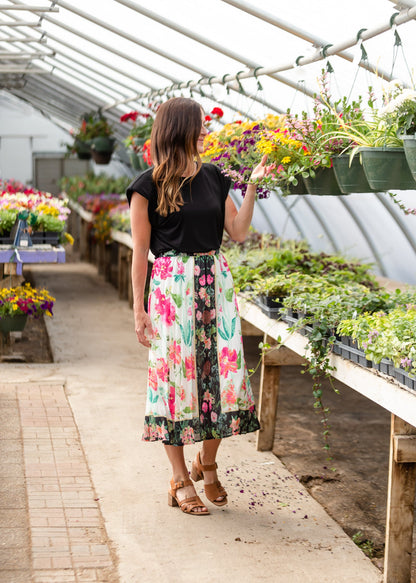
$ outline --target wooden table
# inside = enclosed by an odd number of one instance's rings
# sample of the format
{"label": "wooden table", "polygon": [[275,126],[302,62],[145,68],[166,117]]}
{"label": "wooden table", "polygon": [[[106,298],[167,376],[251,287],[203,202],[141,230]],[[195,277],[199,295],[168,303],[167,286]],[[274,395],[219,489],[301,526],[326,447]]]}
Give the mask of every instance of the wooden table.
{"label": "wooden table", "polygon": [[[416,483],[416,393],[400,384],[396,380],[373,369],[362,367],[332,353],[330,357],[330,365],[336,368],[331,372],[332,376],[384,408],[391,412],[391,431],[389,465],[386,532],[384,568],[384,583],[410,583],[413,539],[414,506]],[[262,427],[257,436],[257,449],[262,450],[272,450],[274,436],[279,386],[279,370],[282,365],[298,364],[308,356],[307,347],[307,338],[298,333],[288,332],[288,325],[282,321],[272,320],[255,305],[240,296],[239,303],[241,318],[251,326],[253,331],[264,334],[264,340],[270,344],[280,337],[282,346],[268,351],[262,358],[259,410],[260,423]]]}
{"label": "wooden table", "polygon": [[30,247],[19,247],[15,248],[9,245],[0,245],[0,264],[16,264],[16,275],[22,275],[23,264],[32,263],[65,263],[65,249],[61,246],[54,246],[47,244],[43,244],[41,245],[34,245]]}

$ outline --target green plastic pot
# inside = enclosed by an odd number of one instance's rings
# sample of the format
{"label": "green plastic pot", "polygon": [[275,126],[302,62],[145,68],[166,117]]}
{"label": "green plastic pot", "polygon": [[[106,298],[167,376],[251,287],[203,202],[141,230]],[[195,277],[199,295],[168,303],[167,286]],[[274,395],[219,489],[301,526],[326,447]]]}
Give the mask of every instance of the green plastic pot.
{"label": "green plastic pot", "polygon": [[341,192],[345,194],[371,192],[372,190],[367,179],[362,165],[358,156],[355,156],[352,160],[350,166],[350,156],[347,154],[343,154],[332,159],[335,176]]}
{"label": "green plastic pot", "polygon": [[94,152],[103,153],[107,153],[111,152],[112,153],[114,149],[115,139],[103,136],[92,139],[88,142],[90,145],[92,153]]}
{"label": "green plastic pot", "polygon": [[134,170],[139,171],[143,171],[147,169],[149,167],[143,158],[143,153],[138,153],[131,151],[129,153],[130,162]]}
{"label": "green plastic pot", "polygon": [[23,331],[27,321],[27,314],[19,314],[12,316],[10,315],[6,315],[0,318],[0,331],[3,335],[6,338],[9,333],[13,331]]}
{"label": "green plastic pot", "polygon": [[285,195],[301,195],[308,194],[308,191],[304,182],[301,176],[297,177],[298,183],[296,186],[292,183],[291,182],[286,185],[282,187],[282,190]]}
{"label": "green plastic pot", "polygon": [[403,135],[402,138],[403,140],[405,156],[410,170],[415,181],[416,179],[416,135]]}
{"label": "green plastic pot", "polygon": [[360,154],[365,174],[371,188],[376,191],[386,191],[392,189],[403,190],[416,189],[416,183],[411,174],[404,152],[404,148],[372,148],[360,148]]}
{"label": "green plastic pot", "polygon": [[91,159],[91,154],[90,145],[87,143],[80,140],[76,140],[75,145],[77,156],[79,159],[86,160]]}
{"label": "green plastic pot", "polygon": [[342,193],[337,182],[333,168],[322,167],[315,170],[315,178],[308,177],[303,179],[306,187],[309,194],[314,195],[341,195]]}

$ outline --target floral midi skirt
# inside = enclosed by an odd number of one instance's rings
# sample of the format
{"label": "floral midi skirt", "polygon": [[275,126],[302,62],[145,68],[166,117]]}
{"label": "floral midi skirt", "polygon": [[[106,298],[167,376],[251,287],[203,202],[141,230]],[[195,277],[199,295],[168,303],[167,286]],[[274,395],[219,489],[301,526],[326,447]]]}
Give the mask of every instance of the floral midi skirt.
{"label": "floral midi skirt", "polygon": [[144,432],[143,438],[146,442],[160,440],[166,444],[179,446],[205,440],[219,438],[256,431],[259,427],[253,396],[245,364],[242,341],[241,326],[232,277],[224,256],[217,252],[188,255],[172,251],[157,258],[154,263],[151,278],[148,310],[153,329],[149,359],[148,382]]}

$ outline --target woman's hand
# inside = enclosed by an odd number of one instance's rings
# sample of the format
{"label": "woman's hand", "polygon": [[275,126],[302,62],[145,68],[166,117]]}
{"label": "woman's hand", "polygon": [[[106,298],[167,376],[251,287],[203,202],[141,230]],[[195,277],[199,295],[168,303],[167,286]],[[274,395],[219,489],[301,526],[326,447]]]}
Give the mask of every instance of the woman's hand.
{"label": "woman's hand", "polygon": [[266,167],[267,158],[267,154],[264,154],[260,162],[253,170],[250,177],[250,183],[254,184],[259,181],[266,176],[267,176],[274,170],[276,166],[274,163]]}
{"label": "woman's hand", "polygon": [[135,314],[135,331],[139,342],[145,347],[150,348],[150,340],[153,336],[153,332],[150,318],[147,313],[143,310]]}

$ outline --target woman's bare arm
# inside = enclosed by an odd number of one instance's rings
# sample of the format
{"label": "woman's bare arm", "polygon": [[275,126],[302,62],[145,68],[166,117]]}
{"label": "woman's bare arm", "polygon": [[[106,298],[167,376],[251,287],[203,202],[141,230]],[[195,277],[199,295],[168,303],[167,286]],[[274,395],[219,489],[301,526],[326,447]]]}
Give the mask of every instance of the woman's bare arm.
{"label": "woman's bare arm", "polygon": [[151,227],[148,216],[148,201],[142,196],[137,193],[133,193],[130,206],[132,238],[133,242],[132,275],[134,321],[136,334],[139,342],[146,347],[150,347],[149,339],[152,335],[151,321],[145,310],[144,303],[144,295],[148,266],[148,258],[150,242]]}

